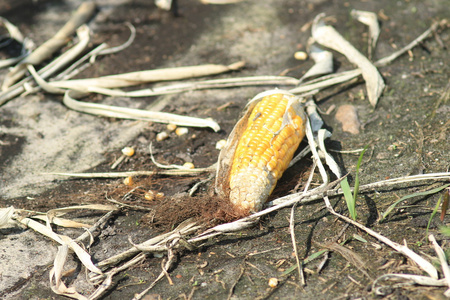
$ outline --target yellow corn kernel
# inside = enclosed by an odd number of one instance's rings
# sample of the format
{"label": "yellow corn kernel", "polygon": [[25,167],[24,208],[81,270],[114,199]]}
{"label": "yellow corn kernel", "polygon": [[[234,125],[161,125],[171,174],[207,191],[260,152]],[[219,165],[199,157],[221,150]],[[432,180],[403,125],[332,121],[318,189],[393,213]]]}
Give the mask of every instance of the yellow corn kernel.
{"label": "yellow corn kernel", "polygon": [[305,134],[305,118],[297,103],[295,107],[290,101],[293,96],[288,96],[280,93],[266,96],[255,106],[248,119],[246,128],[239,139],[232,162],[229,178],[230,200],[237,208],[249,212],[255,212],[260,210],[273,190],[278,180],[287,168],[294,154]]}

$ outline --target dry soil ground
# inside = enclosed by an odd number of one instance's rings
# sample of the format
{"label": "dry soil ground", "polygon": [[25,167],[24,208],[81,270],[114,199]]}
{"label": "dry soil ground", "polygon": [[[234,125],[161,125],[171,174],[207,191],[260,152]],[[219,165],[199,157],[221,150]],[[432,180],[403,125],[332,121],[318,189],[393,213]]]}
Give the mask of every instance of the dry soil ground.
{"label": "dry soil ground", "polygon": [[[247,64],[244,70],[212,78],[260,75],[276,75],[288,70],[287,75],[299,77],[312,65],[311,61],[301,62],[294,59],[293,52],[305,49],[310,32],[301,28],[321,12],[333,17],[331,24],[359,49],[366,51],[366,28],[349,17],[351,9],[374,11],[380,16],[382,30],[375,56],[381,58],[410,42],[428,28],[432,22],[449,16],[450,8],[446,0],[406,0],[392,1],[258,0],[220,6],[205,5],[193,0],[180,0],[178,15],[158,10],[150,0],[97,0],[98,12],[90,24],[94,34],[93,44],[104,42],[114,45],[122,44],[130,34],[124,22],[131,22],[137,29],[137,38],[132,45],[120,53],[100,58],[94,66],[78,76],[89,77],[147,69],[208,63],[229,64],[243,59]],[[156,134],[165,129],[165,125],[98,117],[70,111],[62,105],[60,97],[41,93],[13,99],[0,108],[0,205],[40,211],[77,204],[106,203],[105,193],[119,200],[132,188],[123,185],[122,179],[65,179],[41,173],[64,171],[107,171],[124,146],[136,146],[136,155],[119,166],[119,171],[155,169],[149,158],[148,145],[153,142],[156,160],[177,165],[191,160],[197,167],[208,167],[217,160],[216,142],[227,137],[248,99],[270,87],[248,87],[205,91],[141,99],[92,97],[90,101],[144,108],[151,104],[164,103],[163,111],[215,119],[223,130],[217,131],[191,128],[185,136],[170,135],[168,140],[155,142]],[[364,273],[337,251],[332,251],[320,274],[316,271],[320,260],[306,264],[306,286],[300,288],[297,272],[282,275],[295,261],[289,229],[289,208],[263,217],[258,226],[235,234],[211,240],[199,249],[179,253],[177,263],[170,271],[173,286],[164,278],[150,292],[151,298],[236,299],[334,299],[377,298],[370,288],[374,279],[383,274],[397,272],[421,274],[415,265],[385,245],[328,214],[321,201],[298,207],[295,217],[295,233],[301,259],[315,253],[345,230],[338,241],[347,241],[345,247],[359,254],[365,262]],[[375,110],[369,105],[361,82],[323,92],[316,99],[322,112],[347,103],[356,106],[363,127],[358,135],[346,134],[334,117],[336,110],[322,116],[333,135],[327,145],[334,150],[351,150],[370,145],[361,168],[360,179],[364,183],[407,175],[448,171],[450,158],[450,133],[448,93],[449,67],[449,32],[444,30],[390,65],[380,70],[388,86]],[[0,297],[11,299],[62,299],[50,291],[48,276],[57,245],[30,230],[7,228],[0,230]],[[399,243],[405,242],[420,254],[436,256],[425,238],[427,222],[439,195],[411,198],[384,223],[377,223],[378,214],[401,196],[430,188],[431,182],[413,187],[384,191],[374,191],[360,196],[357,208],[359,221]],[[0,4],[0,14],[16,25],[38,45],[52,36],[68,19],[81,1],[12,1],[2,0]],[[120,213],[107,224],[91,249],[94,261],[98,261],[129,248],[128,236],[134,241],[143,241],[168,228],[150,223],[144,212],[130,209]],[[129,299],[149,285],[161,271],[161,258],[149,257],[145,262],[118,275],[113,288],[104,299]],[[184,192],[204,177],[166,177],[138,178],[136,185],[163,192],[166,199]],[[389,288],[385,299],[442,299],[444,288],[413,287]],[[287,172],[274,193],[275,197],[288,194],[300,180],[308,177],[312,160],[305,159]],[[358,154],[335,154],[342,168],[354,175]],[[70,280],[81,293],[89,294],[92,290],[81,270]],[[448,248],[449,238],[439,234],[440,221],[434,220],[430,229],[444,248]],[[335,54],[335,69],[339,71],[352,68],[343,55]],[[127,203],[151,207],[141,194],[136,194]],[[346,214],[345,202],[335,197],[335,209]],[[281,280],[277,288],[269,288],[268,281],[272,276]],[[351,239],[354,234],[362,236],[367,242]],[[210,186],[206,185],[200,193],[206,193]],[[90,215],[91,221],[98,217]]]}

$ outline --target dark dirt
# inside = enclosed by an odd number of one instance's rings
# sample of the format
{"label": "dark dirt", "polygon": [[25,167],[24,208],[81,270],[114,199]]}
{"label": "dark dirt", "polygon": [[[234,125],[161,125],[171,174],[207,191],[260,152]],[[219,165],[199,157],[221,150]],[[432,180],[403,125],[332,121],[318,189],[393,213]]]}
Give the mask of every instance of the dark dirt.
{"label": "dark dirt", "polygon": [[[288,76],[299,77],[312,65],[312,61],[298,62],[292,57],[295,51],[304,50],[310,33],[299,29],[321,12],[333,16],[332,25],[359,49],[366,53],[366,28],[349,17],[352,8],[373,11],[381,15],[381,32],[375,57],[381,58],[410,42],[428,28],[433,21],[448,17],[450,10],[445,0],[373,1],[252,1],[224,6],[204,5],[197,1],[179,1],[179,16],[158,10],[151,1],[106,1],[98,1],[100,14],[90,22],[94,32],[93,45],[106,41],[113,46],[124,42],[130,33],[123,22],[132,22],[137,28],[137,38],[131,47],[117,54],[100,58],[96,65],[80,74],[80,78],[164,67],[207,63],[228,64],[243,59],[248,63],[244,70],[219,76],[226,77],[261,75],[275,75],[292,68]],[[355,265],[339,251],[332,250],[323,269],[317,273],[321,258],[305,265],[306,287],[300,287],[297,270],[284,274],[295,262],[289,228],[289,208],[267,215],[254,228],[210,240],[196,250],[178,253],[177,263],[170,271],[172,286],[165,277],[149,293],[146,299],[340,299],[379,299],[371,289],[372,282],[380,275],[390,273],[422,274],[418,267],[400,254],[361,231],[340,221],[327,212],[321,200],[297,207],[295,218],[295,232],[300,258],[304,258],[337,242],[345,242],[344,246],[360,256],[365,265]],[[354,83],[324,91],[316,99],[321,111],[348,103],[356,105],[363,128],[359,135],[346,134],[334,118],[335,110],[322,118],[333,134],[327,145],[332,149],[351,150],[370,145],[360,170],[362,184],[408,175],[448,171],[450,164],[449,99],[442,96],[448,90],[450,33],[446,30],[380,70],[388,86],[375,110],[367,101],[363,83]],[[91,249],[94,261],[99,261],[131,247],[128,238],[140,243],[192,215],[186,207],[205,204],[212,187],[210,183],[202,186],[195,198],[182,197],[197,181],[208,178],[206,174],[198,177],[175,177],[159,176],[136,178],[134,186],[125,186],[120,179],[79,179],[52,181],[53,186],[34,193],[27,187],[27,193],[19,196],[0,195],[0,205],[45,212],[52,208],[91,203],[108,204],[105,195],[119,200],[134,187],[141,187],[123,202],[157,209],[163,203],[179,201],[180,211],[166,210],[167,215],[150,215],[138,210],[125,210],[109,221]],[[189,128],[189,134],[178,137],[172,132],[167,140],[156,142],[155,135],[165,129],[165,125],[144,123],[119,145],[104,148],[96,164],[82,170],[92,172],[104,172],[120,155],[121,146],[132,145],[136,146],[136,155],[120,165],[118,171],[145,170],[155,169],[149,157],[149,143],[153,142],[155,159],[160,163],[179,164],[190,161],[197,167],[207,167],[216,162],[219,151],[215,149],[216,142],[227,137],[249,98],[267,88],[253,87],[221,90],[192,92],[184,94],[123,101],[142,108],[159,101],[166,101],[165,111],[201,117],[212,117],[223,129],[216,133],[208,129]],[[414,250],[425,255],[436,256],[425,237],[427,222],[440,194],[410,198],[383,223],[376,222],[380,213],[402,196],[443,184],[426,184],[376,191],[360,195],[357,207],[358,221],[399,243],[405,242]],[[24,1],[8,6],[8,1],[0,1],[0,13],[40,44],[55,31],[43,32],[40,28],[51,22],[57,30],[66,20],[78,1]],[[161,273],[161,259],[150,255],[145,262],[118,275],[113,289],[103,299],[130,299],[149,285]],[[0,296],[12,299],[63,299],[51,292],[48,280],[51,259],[44,265],[36,265],[30,272],[0,292]],[[0,130],[0,166],[2,189],[7,187],[12,164],[24,149],[28,139],[23,135]],[[309,176],[311,160],[306,158],[287,171],[274,191],[273,198],[288,194]],[[398,288],[388,286],[384,299],[442,299],[445,289],[413,286]],[[335,154],[344,171],[354,175],[358,154]],[[439,233],[438,227],[449,223],[448,215],[442,222],[435,217],[430,229],[444,249],[448,249],[450,239]],[[17,126],[13,109],[0,110],[2,129]],[[102,118],[102,125],[119,130],[135,122]],[[79,292],[87,294],[92,291],[81,270],[75,283]],[[149,189],[165,193],[163,199],[149,202],[142,195]],[[337,71],[353,68],[342,55],[334,54]],[[333,198],[335,210],[347,215],[345,203],[341,198]],[[17,231],[0,231],[0,240],[25,233]],[[50,241],[28,230],[33,239],[56,248]],[[58,102],[57,96],[39,95],[41,103]],[[269,287],[268,280],[274,276],[280,281],[276,288]],[[69,169],[75,166],[81,152],[75,151]],[[197,214],[211,213],[211,209],[192,209]],[[367,242],[357,241],[353,235],[362,236]],[[115,136],[111,135],[103,143],[113,142]],[[91,97],[91,101],[102,101],[104,97]],[[321,183],[317,173],[313,184]],[[36,189],[44,184],[36,181]]]}

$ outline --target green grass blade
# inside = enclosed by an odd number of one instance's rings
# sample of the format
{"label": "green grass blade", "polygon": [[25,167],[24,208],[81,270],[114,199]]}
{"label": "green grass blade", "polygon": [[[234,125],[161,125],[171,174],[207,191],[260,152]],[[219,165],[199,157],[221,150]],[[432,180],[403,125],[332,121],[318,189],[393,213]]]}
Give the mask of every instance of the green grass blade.
{"label": "green grass blade", "polygon": [[[312,254],[303,260],[302,264],[306,264],[319,257],[324,253],[330,250],[321,250]],[[282,275],[283,276],[290,274],[292,272],[297,269],[298,265],[296,264],[294,264],[283,272]]]}
{"label": "green grass blade", "polygon": [[353,197],[347,178],[344,178],[341,182],[340,184],[343,191],[344,196],[350,215],[353,220],[356,220],[356,204],[355,197]]}
{"label": "green grass blade", "polygon": [[363,157],[365,153],[369,146],[368,144],[363,150],[360,155],[357,164],[356,169],[355,180],[355,184],[353,194],[353,196],[355,204],[356,204],[356,199],[359,192],[359,184],[360,186],[359,177],[359,172],[360,166],[362,162]]}
{"label": "green grass blade", "polygon": [[450,186],[450,184],[445,184],[443,186],[426,191],[407,195],[398,200],[387,208],[387,209],[382,215],[380,221],[380,223],[385,220],[385,219],[399,203],[403,202],[403,201],[413,197],[419,196],[423,196],[433,194],[438,192],[444,189],[449,186]]}
{"label": "green grass blade", "polygon": [[426,237],[428,237],[428,233],[429,227],[432,221],[432,220],[436,214],[438,210],[442,199],[442,195],[441,195],[438,200],[432,213],[428,221],[428,223],[426,229]]}

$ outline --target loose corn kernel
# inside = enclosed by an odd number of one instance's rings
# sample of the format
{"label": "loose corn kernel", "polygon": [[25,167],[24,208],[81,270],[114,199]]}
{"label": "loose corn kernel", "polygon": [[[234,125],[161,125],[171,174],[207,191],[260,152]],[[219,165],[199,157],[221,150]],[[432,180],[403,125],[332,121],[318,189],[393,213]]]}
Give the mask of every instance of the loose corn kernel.
{"label": "loose corn kernel", "polygon": [[164,193],[160,192],[156,192],[152,190],[148,190],[144,195],[144,198],[149,201],[157,200],[161,200],[164,196]]}
{"label": "loose corn kernel", "polygon": [[223,139],[221,140],[220,140],[217,142],[215,148],[216,146],[216,149],[220,150],[225,147],[225,146],[227,143],[227,141]]}
{"label": "loose corn kernel", "polygon": [[276,278],[270,278],[268,282],[268,284],[271,288],[275,288],[278,284],[278,279]]}
{"label": "loose corn kernel", "polygon": [[294,58],[297,60],[306,60],[308,58],[308,54],[306,52],[302,51],[298,51],[294,53]]}
{"label": "loose corn kernel", "polygon": [[129,176],[127,177],[123,180],[123,183],[128,186],[130,186],[134,185],[134,182],[133,177]]}
{"label": "loose corn kernel", "polygon": [[183,164],[183,168],[188,169],[194,169],[195,167],[195,165],[191,162],[187,162]]}
{"label": "loose corn kernel", "polygon": [[182,127],[180,127],[175,130],[176,135],[180,136],[184,135],[188,133],[188,128]]}
{"label": "loose corn kernel", "polygon": [[252,212],[259,211],[273,190],[278,180],[287,168],[297,148],[305,134],[305,118],[299,104],[290,102],[294,96],[279,93],[266,96],[255,106],[248,119],[246,127],[239,140],[233,157],[229,179],[230,192],[229,197],[232,204],[244,211]]}
{"label": "loose corn kernel", "polygon": [[167,139],[169,136],[167,132],[165,131],[163,131],[161,132],[156,135],[156,139],[157,141],[161,141]]}
{"label": "loose corn kernel", "polygon": [[129,157],[133,156],[135,152],[134,148],[130,147],[125,147],[121,150],[123,154]]}
{"label": "loose corn kernel", "polygon": [[169,132],[172,132],[176,130],[177,129],[177,125],[173,124],[168,124],[166,127]]}
{"label": "loose corn kernel", "polygon": [[155,192],[151,190],[150,190],[144,194],[144,198],[149,201],[153,201],[155,198]]}

